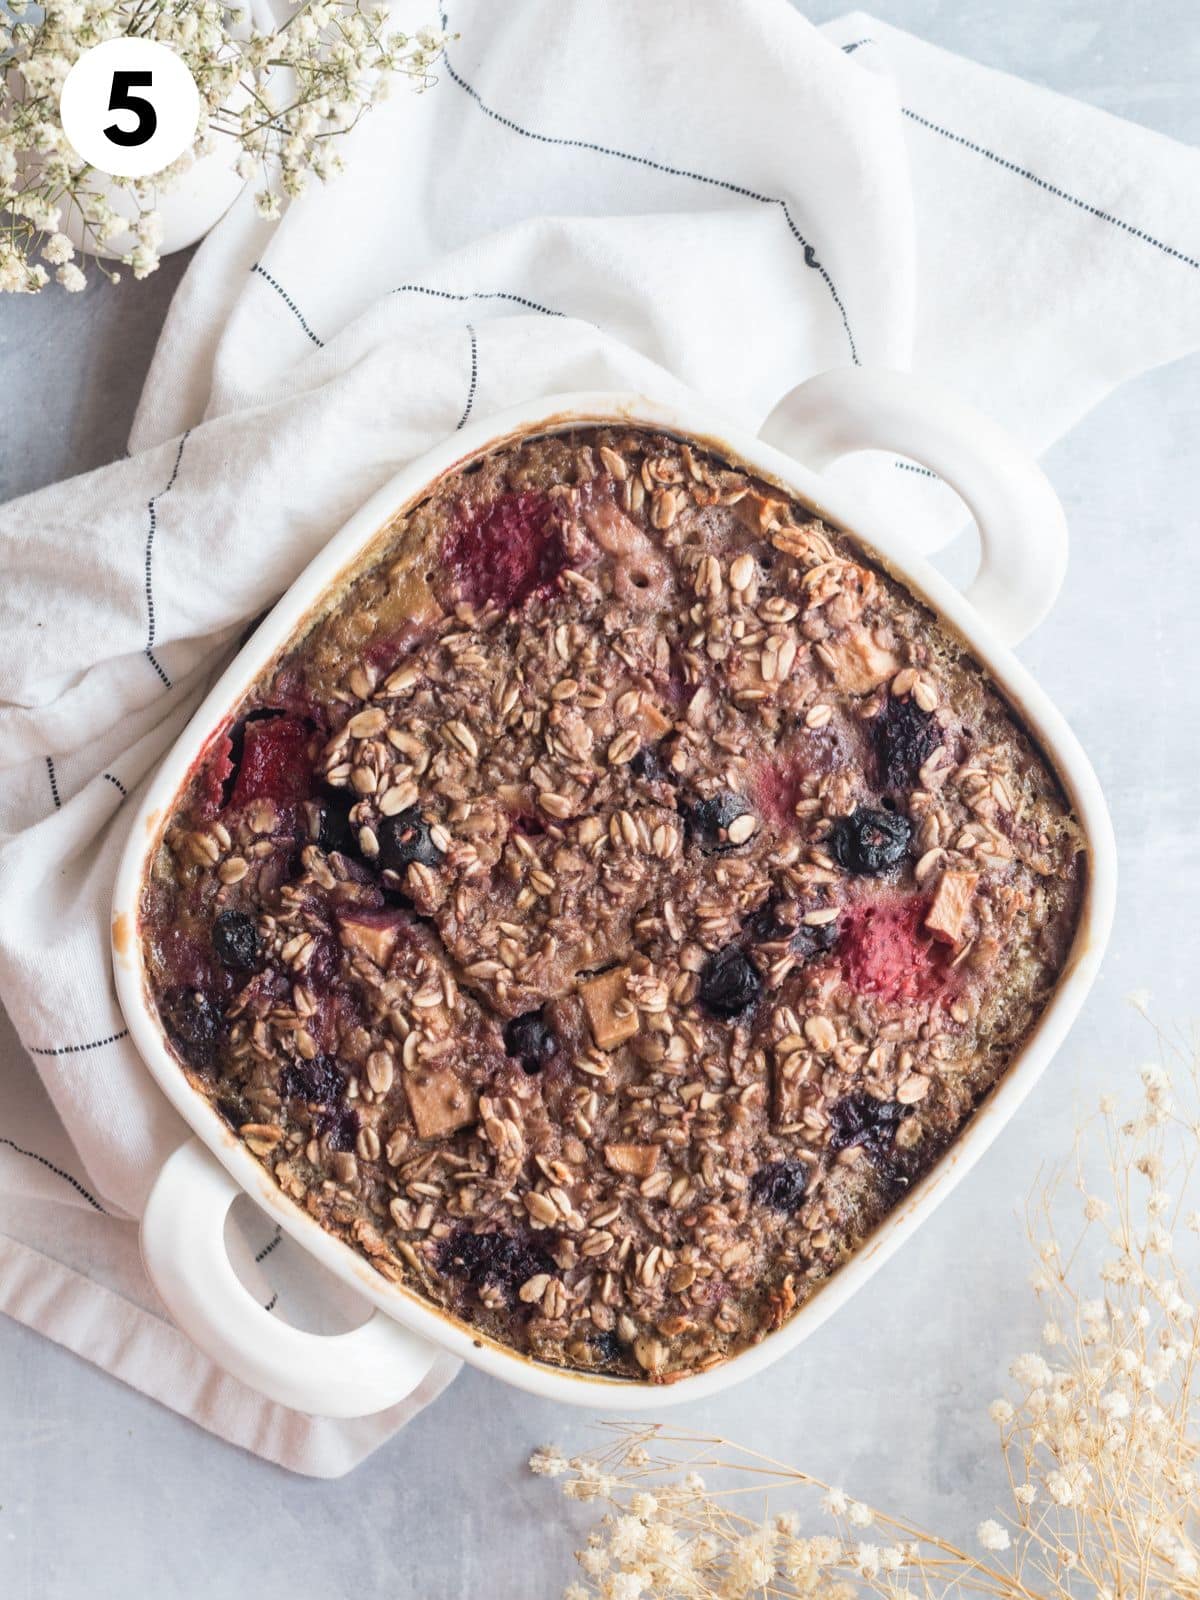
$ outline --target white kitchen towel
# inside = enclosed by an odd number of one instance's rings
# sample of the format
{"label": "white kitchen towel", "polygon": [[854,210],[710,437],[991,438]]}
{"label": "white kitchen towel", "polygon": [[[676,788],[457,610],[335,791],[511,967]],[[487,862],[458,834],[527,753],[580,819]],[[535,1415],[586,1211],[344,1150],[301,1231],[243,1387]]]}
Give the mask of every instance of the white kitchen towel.
{"label": "white kitchen towel", "polygon": [[[446,23],[456,32],[430,94],[398,93],[349,136],[347,176],[294,207],[278,227],[259,221],[247,195],[202,246],[177,293],[124,461],[0,508],[6,579],[0,602],[0,996],[75,1149],[35,1100],[11,1051],[0,1091],[0,1199],[17,1266],[0,1273],[0,1306],[228,1437],[309,1473],[342,1472],[413,1410],[366,1425],[283,1423],[249,1395],[216,1405],[217,1378],[177,1386],[164,1376],[180,1345],[139,1280],[128,1231],[157,1169],[184,1131],[136,1060],[116,1006],[107,959],[107,901],[126,814],[245,623],[273,600],[344,518],[403,463],[468,420],[529,397],[577,388],[693,389],[751,428],[798,379],[846,362],[914,368],[950,384],[1040,452],[1121,380],[1200,346],[1200,154],[1104,114],[946,54],[859,14],[817,32],[783,0],[523,0],[453,0]],[[962,508],[936,479],[894,459],[869,457],[841,468],[928,548],[957,528]],[[259,1265],[281,1271],[283,1245]]]}

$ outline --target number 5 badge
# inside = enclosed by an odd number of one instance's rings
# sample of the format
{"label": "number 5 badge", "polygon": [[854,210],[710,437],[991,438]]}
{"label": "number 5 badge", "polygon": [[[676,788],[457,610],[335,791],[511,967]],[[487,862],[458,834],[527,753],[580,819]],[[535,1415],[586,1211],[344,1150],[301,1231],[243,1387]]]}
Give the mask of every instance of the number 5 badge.
{"label": "number 5 badge", "polygon": [[192,75],[180,57],[164,43],[124,36],[94,46],[78,59],[63,82],[60,110],[63,128],[68,140],[82,158],[100,172],[117,177],[145,178],[162,171],[190,147],[195,137],[200,107],[199,93]]}

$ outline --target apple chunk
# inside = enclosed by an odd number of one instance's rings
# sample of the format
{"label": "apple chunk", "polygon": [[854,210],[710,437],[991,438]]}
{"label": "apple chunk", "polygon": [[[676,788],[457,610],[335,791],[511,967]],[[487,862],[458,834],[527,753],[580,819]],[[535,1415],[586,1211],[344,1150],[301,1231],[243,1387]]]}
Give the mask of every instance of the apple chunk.
{"label": "apple chunk", "polygon": [[405,1077],[405,1086],[410,1109],[420,1139],[429,1139],[441,1137],[473,1122],[477,1115],[478,1106],[476,1094],[448,1067],[430,1073]]}
{"label": "apple chunk", "polygon": [[949,869],[943,874],[925,920],[925,927],[934,938],[949,944],[957,944],[978,880],[977,873]]}
{"label": "apple chunk", "polygon": [[611,1050],[637,1033],[639,1025],[637,1008],[628,997],[626,990],[627,968],[619,967],[599,975],[580,985],[580,993],[595,1043],[601,1050]]}
{"label": "apple chunk", "polygon": [[404,912],[388,908],[380,910],[357,908],[339,915],[338,923],[339,940],[345,949],[364,956],[382,970],[386,970],[396,947],[402,929],[407,920]]}

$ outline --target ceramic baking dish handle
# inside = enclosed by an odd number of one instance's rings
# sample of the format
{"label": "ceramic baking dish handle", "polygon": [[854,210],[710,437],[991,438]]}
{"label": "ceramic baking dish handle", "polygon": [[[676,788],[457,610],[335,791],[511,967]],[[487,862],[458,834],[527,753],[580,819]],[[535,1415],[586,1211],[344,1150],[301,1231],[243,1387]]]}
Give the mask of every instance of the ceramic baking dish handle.
{"label": "ceramic baking dish handle", "polygon": [[177,1326],[224,1369],[268,1398],[305,1413],[343,1419],[385,1410],[410,1394],[423,1380],[440,1353],[438,1347],[412,1334],[377,1309],[366,1323],[348,1333],[326,1336],[295,1329],[264,1309],[237,1278],[223,1241],[226,1215],[241,1190],[198,1138],[179,1146],[163,1167],[150,1194],[141,1227],[141,1253],[150,1278]]}
{"label": "ceramic baking dish handle", "polygon": [[774,409],[761,430],[761,438],[818,472],[843,455],[866,450],[883,449],[915,460],[941,476],[961,497],[975,518],[981,542],[981,566],[966,596],[1005,645],[1015,645],[1035,628],[1053,605],[1066,571],[1067,533],[1062,506],[1042,470],[1000,426],[935,385],[902,372],[847,367],[822,373],[793,389]]}

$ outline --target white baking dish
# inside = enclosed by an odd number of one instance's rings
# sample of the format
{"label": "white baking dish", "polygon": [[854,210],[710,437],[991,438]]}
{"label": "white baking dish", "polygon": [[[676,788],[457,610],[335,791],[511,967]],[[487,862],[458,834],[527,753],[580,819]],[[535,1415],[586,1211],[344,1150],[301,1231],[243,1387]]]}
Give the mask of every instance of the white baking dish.
{"label": "white baking dish", "polygon": [[[545,399],[462,430],[400,473],[347,523],[285,595],[218,682],[155,778],[133,824],[114,893],[113,949],[117,991],[133,1039],[161,1088],[195,1134],[167,1160],[151,1193],[141,1228],[146,1269],[178,1325],[227,1370],[279,1401],[316,1414],[355,1416],[391,1405],[415,1388],[441,1350],[449,1350],[498,1378],[551,1399],[629,1413],[711,1395],[787,1354],[846,1302],[951,1191],[1020,1105],[1062,1042],[1095,976],[1109,931],[1115,890],[1115,849],[1110,820],[1090,764],[1067,724],[1010,650],[1050,609],[1065,570],[1066,532],[1061,508],[1041,472],[993,423],[907,375],[851,369],[824,374],[792,391],[757,438],[727,424],[702,403],[669,406],[633,394],[585,393]],[[701,440],[780,486],[850,533],[960,633],[1038,738],[1073,801],[1090,846],[1088,887],[1075,944],[1051,1002],[999,1085],[942,1160],[887,1218],[861,1251],[777,1332],[713,1370],[663,1386],[552,1369],[490,1340],[383,1277],[290,1201],[204,1098],[192,1089],[165,1041],[149,996],[137,926],[142,881],[176,797],[209,740],[323,595],[388,522],[459,464],[517,436],[612,420],[643,424]],[[965,597],[820,470],[837,456],[875,447],[896,452],[931,468],[956,488],[976,516],[982,544],[981,571]],[[235,1278],[222,1235],[230,1203],[244,1189],[311,1255],[378,1309],[361,1327],[326,1338],[292,1328],[266,1312]]]}

